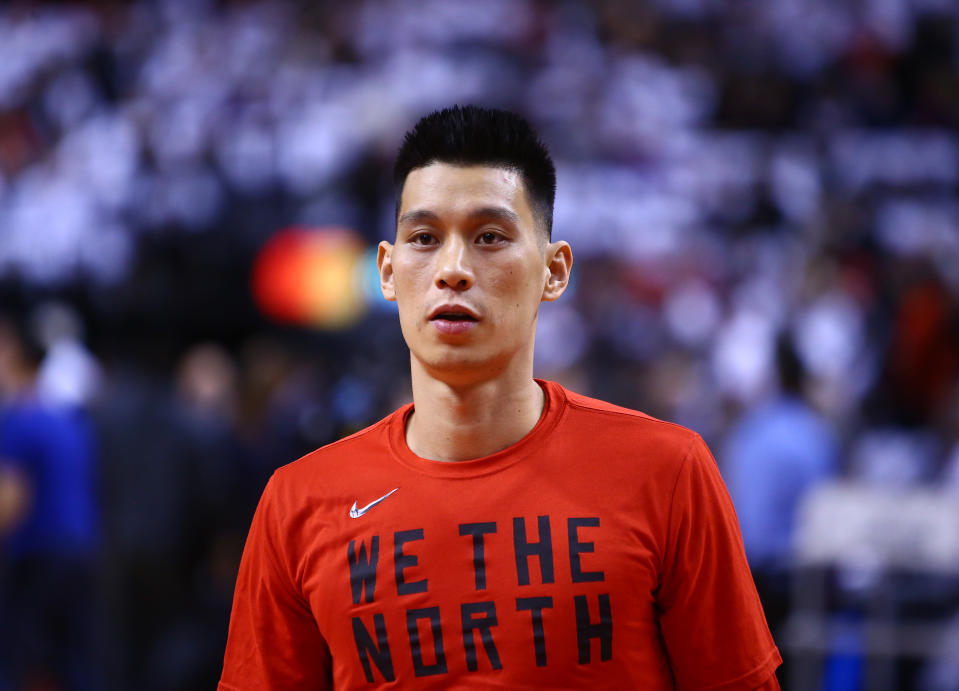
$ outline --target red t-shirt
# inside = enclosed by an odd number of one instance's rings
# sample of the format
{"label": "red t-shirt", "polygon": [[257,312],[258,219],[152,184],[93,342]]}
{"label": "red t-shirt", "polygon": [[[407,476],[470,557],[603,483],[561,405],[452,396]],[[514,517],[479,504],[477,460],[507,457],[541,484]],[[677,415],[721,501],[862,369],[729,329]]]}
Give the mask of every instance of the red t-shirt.
{"label": "red t-shirt", "polygon": [[386,686],[423,689],[475,688],[534,689],[753,689],[765,683],[775,688],[774,671],[781,659],[769,632],[746,561],[736,516],[714,461],[700,437],[683,427],[569,392],[553,382],[540,382],[547,394],[546,408],[534,429],[515,445],[485,458],[453,463],[425,460],[411,453],[405,442],[405,422],[413,406],[404,407],[368,429],[316,451],[276,471],[264,491],[247,539],[236,588],[220,689],[347,689]]}

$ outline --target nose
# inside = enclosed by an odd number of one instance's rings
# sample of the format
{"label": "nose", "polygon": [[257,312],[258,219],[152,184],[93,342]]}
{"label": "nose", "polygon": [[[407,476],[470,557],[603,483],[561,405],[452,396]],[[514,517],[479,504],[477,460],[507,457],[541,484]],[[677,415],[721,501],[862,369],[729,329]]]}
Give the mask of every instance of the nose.
{"label": "nose", "polygon": [[452,288],[456,290],[466,290],[474,284],[475,277],[469,256],[469,248],[463,240],[453,235],[445,242],[439,253],[436,275],[436,286],[442,288]]}

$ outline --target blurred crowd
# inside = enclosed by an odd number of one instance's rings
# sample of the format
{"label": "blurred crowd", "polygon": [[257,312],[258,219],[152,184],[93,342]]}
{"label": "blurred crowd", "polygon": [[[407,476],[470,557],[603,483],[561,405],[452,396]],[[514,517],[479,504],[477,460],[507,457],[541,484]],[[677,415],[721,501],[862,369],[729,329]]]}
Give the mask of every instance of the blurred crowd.
{"label": "blurred crowd", "polygon": [[[734,499],[751,565],[789,674],[815,668],[815,682],[795,681],[793,688],[959,689],[959,543],[917,515],[887,516],[892,529],[877,531],[870,496],[959,498],[959,8],[952,0],[646,0],[364,0],[353,2],[153,0],[88,3],[13,2],[0,12],[0,689],[211,689],[219,674],[235,570],[258,495],[273,469],[382,417],[409,398],[408,357],[393,311],[372,296],[360,321],[336,331],[273,322],[259,312],[250,292],[250,268],[259,249],[279,228],[349,227],[370,246],[393,233],[392,157],[406,129],[431,108],[469,102],[517,110],[541,132],[559,167],[554,237],[570,241],[576,261],[570,293],[540,311],[536,359],[537,376],[694,428],[710,443]],[[825,576],[832,590],[813,643],[796,624],[795,572],[806,554],[842,562]],[[929,644],[873,646],[868,628],[831,625],[869,620],[880,590],[884,622],[921,614]],[[807,505],[817,489],[838,481],[874,492],[865,499]],[[888,595],[887,553],[914,557]]]}

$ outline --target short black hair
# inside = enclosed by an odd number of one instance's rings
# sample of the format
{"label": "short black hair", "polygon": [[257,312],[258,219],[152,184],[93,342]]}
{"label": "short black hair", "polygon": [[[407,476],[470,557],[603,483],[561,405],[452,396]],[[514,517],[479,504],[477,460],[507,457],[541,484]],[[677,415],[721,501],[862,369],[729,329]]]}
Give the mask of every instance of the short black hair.
{"label": "short black hair", "polygon": [[469,105],[455,106],[430,113],[420,119],[406,135],[398,153],[394,171],[397,216],[405,180],[411,171],[437,162],[455,165],[483,165],[502,168],[518,172],[522,178],[532,211],[550,239],[556,183],[555,168],[547,149],[527,120],[512,112]]}

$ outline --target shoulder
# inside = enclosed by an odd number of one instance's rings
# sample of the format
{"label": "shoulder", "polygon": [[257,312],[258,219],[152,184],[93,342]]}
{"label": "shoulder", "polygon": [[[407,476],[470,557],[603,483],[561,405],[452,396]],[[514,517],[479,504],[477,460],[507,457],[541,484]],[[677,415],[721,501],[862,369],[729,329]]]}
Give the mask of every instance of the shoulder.
{"label": "shoulder", "polygon": [[320,476],[330,479],[347,470],[361,472],[388,457],[390,424],[395,418],[400,417],[405,413],[406,405],[371,425],[348,436],[321,447],[277,469],[274,473],[274,484],[298,484]]}
{"label": "shoulder", "polygon": [[306,455],[275,470],[263,490],[257,511],[261,522],[272,526],[282,538],[283,544],[304,546],[349,506],[356,496],[357,488],[388,471],[390,460],[388,433],[393,415],[402,414],[403,408],[376,423],[347,437],[319,448]]}
{"label": "shoulder", "polygon": [[701,437],[694,431],[678,424],[658,419],[645,413],[561,389],[565,397],[561,419],[550,434],[550,464],[583,481],[593,476],[609,490],[616,488],[633,497],[637,501],[660,503],[659,498],[670,495],[688,459],[698,460],[704,447]]}
{"label": "shoulder", "polygon": [[659,419],[645,413],[563,389],[566,399],[568,411],[564,425],[570,432],[588,435],[592,442],[626,446],[636,450],[656,451],[657,455],[676,456],[685,456],[694,445],[702,444],[702,439],[696,432],[679,424]]}

